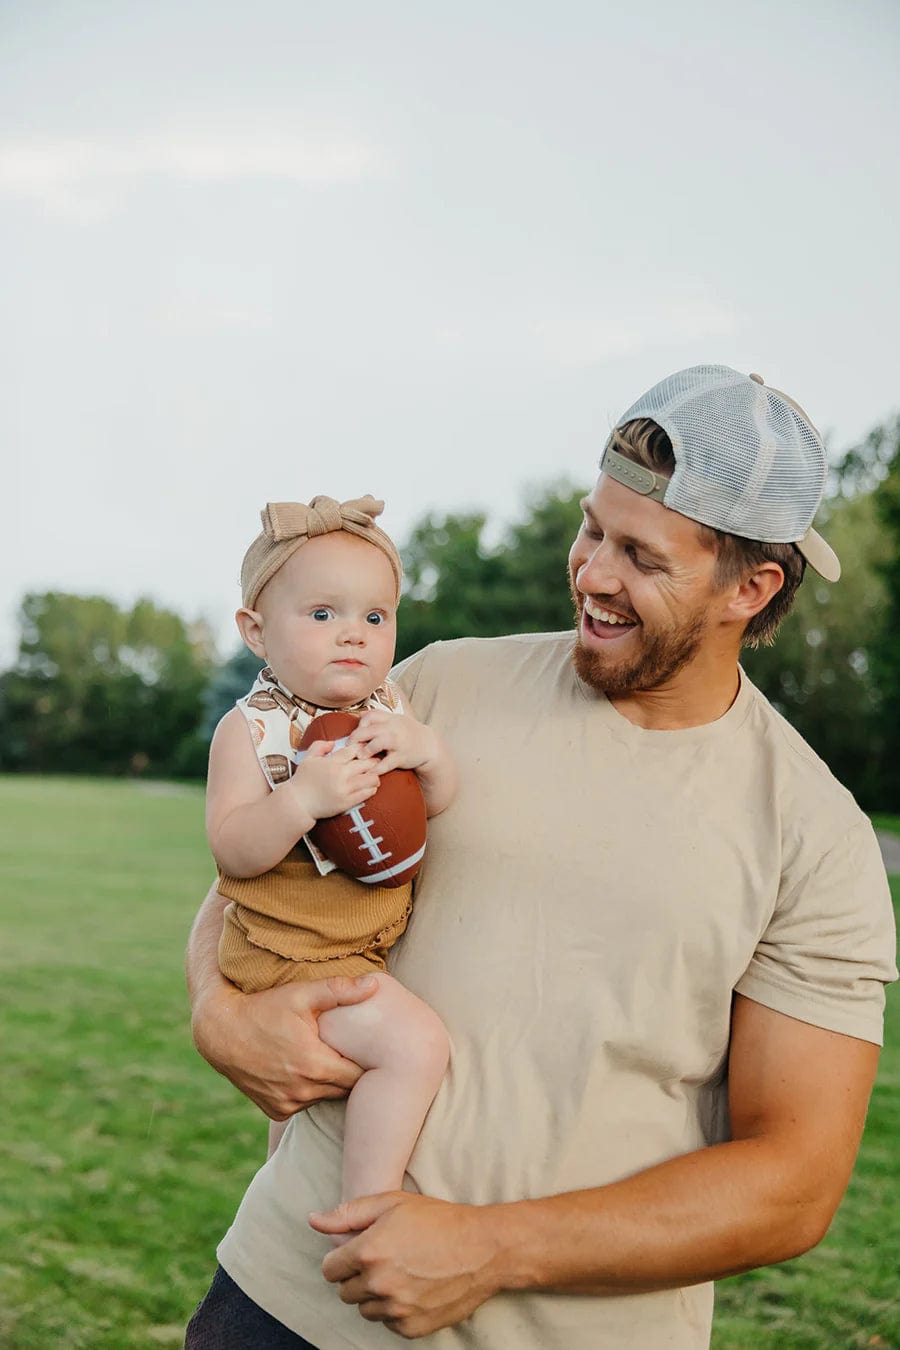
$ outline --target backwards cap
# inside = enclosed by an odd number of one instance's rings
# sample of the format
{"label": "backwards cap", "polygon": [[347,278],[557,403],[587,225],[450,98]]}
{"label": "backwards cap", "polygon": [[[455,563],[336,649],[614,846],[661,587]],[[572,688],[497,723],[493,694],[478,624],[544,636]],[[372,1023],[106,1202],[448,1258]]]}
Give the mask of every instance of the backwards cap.
{"label": "backwards cap", "polygon": [[652,472],[608,447],[601,459],[600,470],[623,484],[702,524],[758,542],[792,542],[821,577],[836,582],[841,570],[837,555],[811,525],[825,487],[827,464],[822,438],[803,410],[785,394],[766,385],[759,374],[744,375],[725,366],[699,365],[675,373],[651,388],[616,422],[617,429],[639,418],[651,419],[665,430],[671,441],[676,463],[671,479]]}
{"label": "backwards cap", "polygon": [[403,568],[398,551],[389,536],[374,522],[384,509],[384,502],[368,496],[339,503],[328,496],[318,495],[308,504],[296,502],[268,503],[261,513],[263,529],[246,552],[241,571],[242,605],[246,608],[253,608],[264,586],[297,550],[311,539],[331,532],[343,530],[367,541],[385,553],[393,570],[398,601]]}

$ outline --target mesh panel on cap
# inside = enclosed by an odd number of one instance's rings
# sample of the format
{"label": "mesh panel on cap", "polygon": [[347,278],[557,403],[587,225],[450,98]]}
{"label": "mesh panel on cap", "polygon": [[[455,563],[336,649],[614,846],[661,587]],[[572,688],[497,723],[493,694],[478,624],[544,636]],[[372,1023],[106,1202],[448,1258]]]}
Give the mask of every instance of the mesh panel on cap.
{"label": "mesh panel on cap", "polygon": [[656,421],[670,435],[677,463],[665,496],[665,505],[691,518],[724,531],[765,542],[797,542],[810,527],[824,487],[826,468],[824,449],[816,432],[784,398],[774,391],[725,366],[695,366],[664,379],[634,404],[616,425],[643,417]]}

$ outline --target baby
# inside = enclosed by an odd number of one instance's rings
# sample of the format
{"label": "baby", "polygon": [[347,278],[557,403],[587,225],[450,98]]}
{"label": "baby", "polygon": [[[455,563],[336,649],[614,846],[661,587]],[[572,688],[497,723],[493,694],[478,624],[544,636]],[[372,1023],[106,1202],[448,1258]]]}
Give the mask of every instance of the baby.
{"label": "baby", "polygon": [[[446,1030],[435,1012],[385,972],[385,954],[405,929],[411,905],[411,883],[391,889],[361,883],[336,870],[306,837],[317,821],[359,806],[377,791],[380,775],[398,767],[416,771],[430,817],[445,809],[455,792],[455,769],[438,735],[403,711],[398,689],[387,679],[394,655],[402,563],[390,538],[374,523],[384,504],[368,497],[343,503],[319,495],[309,503],[269,503],[262,514],[263,530],[245,554],[241,575],[242,605],[235,618],[244,643],[266,663],[250,692],[218,724],[210,750],[206,831],[220,873],[218,890],[229,899],[219,953],[221,972],[247,993],[291,981],[374,974],[379,988],[366,1002],[332,1009],[318,1018],[321,1039],[365,1071],[349,1095],[345,1123],[342,1200],[401,1188],[407,1162],[446,1068],[449,1050]],[[335,708],[359,713],[359,724],[343,748],[319,741],[301,756],[298,745],[308,724],[321,712]]]}

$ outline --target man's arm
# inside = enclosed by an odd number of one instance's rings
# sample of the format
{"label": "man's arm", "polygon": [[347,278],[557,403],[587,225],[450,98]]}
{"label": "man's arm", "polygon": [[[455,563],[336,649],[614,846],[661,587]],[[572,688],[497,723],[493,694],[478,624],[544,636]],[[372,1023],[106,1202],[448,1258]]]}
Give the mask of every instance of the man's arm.
{"label": "man's arm", "polygon": [[186,964],[195,1045],[202,1056],[274,1120],[283,1120],[317,1100],[345,1096],[363,1071],[319,1040],[317,1023],[319,1014],[338,1006],[365,1001],[378,988],[371,976],[354,980],[342,976],[318,982],[291,984],[253,994],[244,994],[222,976],[218,968],[217,949],[227,900],[212,887],[196,917],[189,939]]}
{"label": "man's arm", "polygon": [[600,1295],[636,1293],[703,1282],[799,1255],[822,1239],[844,1192],[857,1152],[878,1058],[877,1046],[796,1021],[745,998],[736,997],[729,1064],[731,1141],[681,1156],[607,1186],[530,1201],[483,1207],[460,1206],[400,1192],[364,1199],[310,1219],[316,1229],[330,1233],[366,1230],[324,1258],[323,1273],[367,1319],[385,1321],[404,1336],[419,1336],[466,1318],[485,1300],[501,1290],[548,1290]]}

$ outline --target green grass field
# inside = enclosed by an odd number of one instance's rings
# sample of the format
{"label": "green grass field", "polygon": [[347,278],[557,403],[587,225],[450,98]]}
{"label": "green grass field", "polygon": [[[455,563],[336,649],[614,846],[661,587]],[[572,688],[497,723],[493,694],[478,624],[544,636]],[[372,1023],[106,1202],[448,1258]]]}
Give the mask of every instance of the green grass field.
{"label": "green grass field", "polygon": [[[5,1064],[0,1152],[0,1345],[6,1350],[82,1347],[92,1350],[181,1345],[185,1321],[211,1274],[214,1248],[264,1151],[265,1125],[255,1109],[201,1062],[190,1045],[181,963],[186,931],[212,872],[203,836],[201,791],[187,787],[87,780],[0,778],[0,867],[3,877],[0,1012]],[[896,1203],[900,1162],[900,1000],[892,990],[888,1012],[888,1039],[859,1164],[850,1191],[827,1239],[817,1250],[798,1261],[725,1282],[719,1287],[715,1350],[841,1350],[870,1346],[900,1350],[900,1209]]]}

